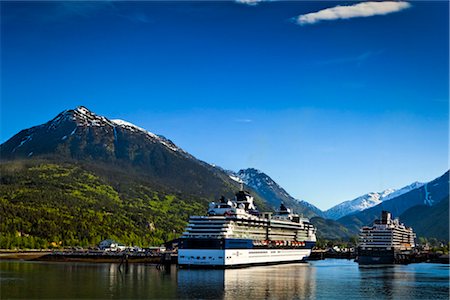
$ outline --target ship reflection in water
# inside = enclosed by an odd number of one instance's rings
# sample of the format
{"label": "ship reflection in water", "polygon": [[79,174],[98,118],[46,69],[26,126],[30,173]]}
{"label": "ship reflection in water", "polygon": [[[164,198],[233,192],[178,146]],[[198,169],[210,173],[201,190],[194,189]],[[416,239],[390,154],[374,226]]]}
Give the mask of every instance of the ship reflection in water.
{"label": "ship reflection in water", "polygon": [[157,269],[155,265],[130,264],[128,269],[119,269],[119,264],[63,263],[12,261],[0,261],[0,299],[63,298],[115,299],[347,299],[448,299],[449,291],[449,264],[419,264],[359,267],[354,261],[339,259],[329,259],[321,261],[271,266],[262,266],[239,269],[212,270],[196,269],[178,269],[174,265],[167,269]]}
{"label": "ship reflection in water", "polygon": [[182,269],[178,270],[178,295],[181,297],[196,298],[206,298],[223,299],[285,299],[302,298],[315,299],[315,279],[315,269],[310,267],[307,263],[299,263],[297,264],[271,266],[263,266],[240,269],[211,270],[191,269]]}
{"label": "ship reflection in water", "polygon": [[448,299],[449,289],[449,265],[429,264],[421,264],[360,267],[353,261],[347,260],[330,259],[323,261],[316,261],[308,263],[237,269],[216,270],[182,269],[177,271],[177,294],[179,298],[237,299],[399,299]]}
{"label": "ship reflection in water", "polygon": [[383,296],[392,299],[410,298],[409,296],[409,283],[415,282],[415,274],[410,272],[403,272],[399,270],[396,270],[396,266],[390,265],[384,265],[386,266],[370,267],[360,267],[360,273],[361,281],[363,281],[367,284],[360,286],[360,293],[366,295],[371,298],[374,298],[378,296]]}

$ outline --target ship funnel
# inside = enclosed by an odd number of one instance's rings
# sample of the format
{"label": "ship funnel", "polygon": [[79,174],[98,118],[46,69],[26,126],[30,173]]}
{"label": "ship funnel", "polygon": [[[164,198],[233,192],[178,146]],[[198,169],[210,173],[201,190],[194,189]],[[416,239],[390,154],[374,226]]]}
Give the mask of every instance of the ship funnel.
{"label": "ship funnel", "polygon": [[387,211],[382,211],[382,224],[388,224],[390,222],[391,218],[391,213]]}

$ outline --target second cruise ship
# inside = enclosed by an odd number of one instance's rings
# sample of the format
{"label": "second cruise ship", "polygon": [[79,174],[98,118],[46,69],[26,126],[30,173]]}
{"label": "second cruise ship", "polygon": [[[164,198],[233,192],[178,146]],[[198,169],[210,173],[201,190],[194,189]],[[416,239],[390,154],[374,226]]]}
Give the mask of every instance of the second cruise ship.
{"label": "second cruise ship", "polygon": [[365,226],[360,230],[358,251],[357,256],[357,262],[362,265],[371,264],[383,264],[404,263],[408,263],[412,253],[415,248],[415,234],[412,228],[406,226],[397,219],[391,219],[391,213],[387,211],[382,212],[381,220],[376,220],[372,226]]}

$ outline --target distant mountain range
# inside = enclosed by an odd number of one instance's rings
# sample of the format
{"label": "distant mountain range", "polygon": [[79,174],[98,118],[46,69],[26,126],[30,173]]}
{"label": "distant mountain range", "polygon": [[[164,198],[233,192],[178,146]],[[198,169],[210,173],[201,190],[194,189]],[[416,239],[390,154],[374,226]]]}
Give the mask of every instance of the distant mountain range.
{"label": "distant mountain range", "polygon": [[[386,210],[391,212],[394,217],[399,217],[409,209],[420,207],[433,207],[438,205],[449,196],[449,170],[446,173],[432,181],[418,187],[389,200],[384,201],[377,205],[359,212],[345,216],[337,220],[352,232],[357,233],[360,227],[364,225],[370,224],[381,215],[381,211]],[[442,218],[431,221],[433,217],[427,215],[427,212],[432,212],[435,210],[424,210],[420,219],[416,219],[414,224],[419,224],[416,222],[433,222],[437,225],[440,223],[449,224],[448,214]],[[422,234],[426,234],[426,236],[431,236],[432,231],[427,232],[422,232]],[[400,220],[407,225],[409,225],[405,220]],[[410,212],[407,216],[411,216]]]}
{"label": "distant mountain range", "polygon": [[336,220],[347,215],[355,213],[370,208],[379,204],[384,201],[392,199],[410,191],[419,188],[424,184],[419,182],[415,182],[398,190],[392,189],[388,189],[381,192],[372,192],[348,201],[343,202],[325,211],[324,214],[327,218],[331,219]]}
{"label": "distant mountain range", "polygon": [[[442,212],[448,192],[448,172],[434,181],[424,184],[417,182],[398,190],[387,190],[380,193],[369,193],[350,201],[346,201],[324,212],[308,202],[294,198],[264,172],[251,168],[241,170],[237,172],[227,171],[197,159],[163,136],[155,134],[128,122],[99,116],[84,107],[78,107],[61,113],[47,123],[23,130],[0,146],[0,247],[15,245],[19,242],[17,236],[25,236],[30,245],[44,244],[53,241],[64,241],[68,245],[84,245],[96,243],[102,239],[112,237],[130,244],[158,243],[178,236],[183,230],[189,215],[204,214],[208,202],[217,199],[222,195],[230,198],[240,187],[240,181],[255,195],[256,204],[261,211],[277,209],[282,202],[298,213],[310,218],[317,228],[319,239],[347,239],[357,234],[360,226],[369,224],[379,217],[381,210],[390,210],[394,216],[400,216],[418,228],[418,233],[428,236],[442,237],[437,228],[443,228],[449,221]],[[438,221],[429,221],[438,217]]]}
{"label": "distant mountain range", "polygon": [[[248,168],[235,173],[228,171],[229,176],[237,181],[241,180],[247,185],[252,188],[273,208],[277,208],[282,201],[296,212],[309,217],[318,230],[318,237],[325,239],[347,239],[358,234],[361,227],[370,224],[380,216],[382,210],[390,210],[396,218],[400,216],[402,223],[419,228],[417,236],[430,237],[446,237],[445,232],[437,228],[448,228],[448,214],[440,213],[441,218],[436,219],[431,217],[436,211],[433,205],[439,204],[440,210],[445,206],[435,199],[444,199],[448,194],[449,187],[448,180],[448,172],[439,178],[428,183],[415,182],[398,190],[389,189],[379,193],[369,193],[350,201],[346,201],[324,212],[308,202],[295,199],[265,173],[259,170]],[[414,213],[407,214],[404,221],[402,213],[409,209],[413,212],[421,209],[420,217],[414,218]],[[428,230],[419,230],[427,225],[422,224],[429,224]],[[423,205],[428,209],[422,209]]]}

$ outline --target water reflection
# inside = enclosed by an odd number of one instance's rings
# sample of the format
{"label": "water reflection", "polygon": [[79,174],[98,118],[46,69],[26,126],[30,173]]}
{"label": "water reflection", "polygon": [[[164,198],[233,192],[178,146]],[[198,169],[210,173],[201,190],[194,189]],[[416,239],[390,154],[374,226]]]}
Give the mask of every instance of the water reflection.
{"label": "water reflection", "polygon": [[38,298],[46,298],[149,299],[318,299],[448,299],[449,291],[449,265],[423,264],[413,264],[405,266],[379,266],[364,268],[351,261],[343,260],[326,260],[307,263],[225,270],[201,270],[177,269],[175,265],[168,269],[158,270],[155,265],[130,264],[127,272],[117,264],[52,263],[40,262],[0,261],[0,299],[19,298],[25,299]]}
{"label": "water reflection", "polygon": [[286,265],[266,267],[258,267],[241,270],[226,270],[225,277],[225,299],[235,299],[239,298],[252,299],[290,299],[299,298],[301,299],[310,298],[314,299],[316,294],[316,280],[310,280],[315,278],[315,268],[311,268],[308,264],[294,264],[292,265]]}
{"label": "water reflection", "polygon": [[291,264],[287,265],[260,267],[254,267],[241,269],[211,270],[182,269],[178,270],[178,297],[183,298],[236,299],[272,299],[315,298],[315,280],[310,280],[315,278],[315,269],[306,264]]}
{"label": "water reflection", "polygon": [[[360,285],[360,293],[366,297],[371,298],[378,297],[382,297],[386,299],[397,299],[403,295],[407,295],[408,291],[404,282],[411,279],[406,277],[407,274],[396,268],[398,266],[373,266],[369,267],[359,267],[360,277],[360,281],[365,283]],[[410,275],[414,277],[414,273]]]}
{"label": "water reflection", "polygon": [[368,298],[373,298],[380,297],[384,299],[448,299],[449,287],[448,265],[442,265],[445,267],[440,269],[439,265],[425,264],[415,264],[413,265],[393,265],[375,266],[359,267],[360,281],[359,289],[361,297]]}
{"label": "water reflection", "polygon": [[194,298],[219,299],[223,298],[224,293],[225,271],[227,270],[213,270],[191,269],[177,269],[177,294],[178,298]]}
{"label": "water reflection", "polygon": [[111,298],[121,299],[126,298],[136,299],[141,298],[176,298],[176,274],[158,271],[154,266],[135,264],[130,264],[128,273],[119,271],[118,264],[58,263],[24,262],[4,262],[0,263],[0,292],[1,298],[20,298],[24,299],[35,298],[96,298],[100,299]]}

